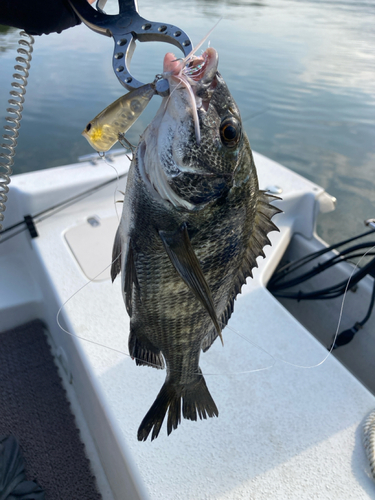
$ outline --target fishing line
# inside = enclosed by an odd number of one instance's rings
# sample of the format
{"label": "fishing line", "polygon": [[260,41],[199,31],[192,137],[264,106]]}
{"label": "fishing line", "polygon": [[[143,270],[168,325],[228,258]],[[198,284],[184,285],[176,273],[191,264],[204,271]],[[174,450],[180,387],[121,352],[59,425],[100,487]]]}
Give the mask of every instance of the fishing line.
{"label": "fishing line", "polygon": [[[338,335],[342,319],[344,306],[346,297],[351,280],[356,270],[359,266],[360,262],[368,255],[372,255],[373,250],[375,250],[375,244],[365,252],[354,266],[348,279],[346,285],[343,297],[341,304],[340,309],[337,327],[335,333],[331,346],[324,358],[318,363],[313,365],[302,365],[290,362],[276,355],[272,355],[264,350],[268,354],[276,360],[286,364],[297,368],[306,369],[316,368],[322,365],[328,358],[331,354],[336,342]],[[235,330],[227,327],[232,331],[238,335],[251,344],[256,345],[244,336],[240,334]],[[256,346],[258,347],[263,350],[260,346]]]}
{"label": "fishing line", "polygon": [[[97,346],[129,357],[135,361],[142,361],[142,364],[162,370],[166,370],[166,367],[161,368],[160,366],[136,357],[131,356],[129,353],[124,351],[78,335],[67,330],[61,325],[59,318],[62,310],[71,299],[91,282],[91,280],[85,284],[70,297],[66,301],[60,308],[56,316],[56,321],[59,327],[62,331],[70,336],[92,344]],[[254,343],[231,328],[227,326],[227,328],[232,331],[257,348],[258,348],[271,357],[273,360],[272,364],[265,367],[248,370],[232,372],[223,372],[213,373],[207,372],[201,373],[197,372],[196,375],[211,376],[229,376],[254,373],[268,370],[274,367],[277,358],[276,358],[261,347]],[[180,373],[180,370],[169,369],[170,372]]]}
{"label": "fishing line", "polygon": [[242,119],[242,123],[244,123],[247,121],[251,120],[268,112],[271,108],[272,107],[267,107],[259,111],[249,115],[246,118]]}
{"label": "fishing line", "polygon": [[[146,363],[149,366],[164,370],[166,369],[150,362],[146,362],[139,358],[131,356],[128,352],[112,347],[71,332],[63,327],[60,321],[60,316],[63,309],[74,297],[95,280],[115,262],[121,257],[121,253],[107,266],[103,270],[73,293],[60,307],[56,315],[56,320],[57,324],[62,331],[70,336],[92,344],[129,357],[133,360],[137,360],[142,361],[142,364]],[[253,373],[271,369],[275,364],[275,357],[264,349],[231,328],[227,324],[226,328],[227,328],[235,333],[246,341],[270,356],[273,360],[272,364],[266,367],[236,372],[214,373],[204,373],[203,376],[227,376]],[[170,372],[180,372],[179,370],[175,370],[169,369]]]}
{"label": "fishing line", "polygon": [[[132,358],[130,354],[124,351],[101,343],[81,336],[71,332],[63,327],[60,321],[60,316],[63,309],[74,297],[95,280],[105,271],[111,267],[114,262],[122,256],[121,252],[114,260],[99,273],[93,278],[87,282],[83,285],[70,296],[61,306],[58,311],[56,315],[56,320],[57,324],[62,331],[70,336],[98,346],[123,355],[130,357],[133,359],[138,359],[136,358]],[[160,369],[160,366],[148,362],[149,365]]]}
{"label": "fishing line", "polygon": [[[223,329],[226,328],[241,338],[254,347],[260,350],[272,358],[272,363],[265,367],[248,370],[232,372],[217,372],[213,373],[209,372],[202,374],[205,376],[230,376],[254,373],[268,370],[273,368],[278,361],[291,366],[302,369],[310,369],[319,367],[326,361],[331,354],[337,338],[342,318],[345,301],[351,279],[354,273],[359,266],[362,260],[375,249],[375,245],[372,248],[368,249],[366,253],[362,255],[361,259],[357,262],[352,270],[347,282],[343,298],[341,304],[337,327],[335,333],[331,347],[323,359],[318,363],[311,365],[303,365],[294,363],[278,356],[270,353],[268,351],[228,325],[222,323]],[[97,275],[82,286],[67,299],[58,310],[56,317],[56,322],[61,330],[70,336],[92,344],[126,356],[132,359],[141,361],[151,367],[166,370],[158,365],[140,359],[132,356],[127,352],[78,335],[67,330],[61,325],[59,318],[62,311],[66,304],[71,300],[86,287],[95,280],[115,262],[121,257],[121,253],[107,266]],[[169,370],[172,372],[177,370]]]}
{"label": "fishing line", "polygon": [[[60,307],[56,315],[56,321],[60,329],[65,333],[73,337],[92,344],[126,356],[136,361],[138,360],[145,364],[145,361],[132,356],[127,352],[78,335],[67,330],[63,327],[60,321],[60,315],[63,309],[67,304],[70,301],[85,288],[99,277],[102,273],[108,269],[121,257],[122,253],[120,253],[114,260],[94,277],[84,284],[69,297]],[[272,358],[273,363],[265,367],[249,370],[235,372],[215,373],[204,373],[204,376],[210,376],[237,375],[254,373],[271,369],[275,365],[276,361],[275,357],[264,349],[248,339],[227,325],[226,327],[244,339],[244,340],[265,353]],[[99,157],[109,166],[115,170],[116,174],[116,186],[114,192],[114,202],[117,218],[120,219],[117,210],[116,192],[118,191],[119,175],[117,169],[109,163],[105,156],[105,153],[98,153]],[[162,368],[158,365],[154,364],[150,362],[146,362],[148,366],[157,368],[158,369]],[[177,371],[175,370],[170,370],[171,371]]]}
{"label": "fishing line", "polygon": [[277,358],[274,356],[259,345],[249,339],[248,338],[231,327],[227,324],[226,326],[224,323],[220,322],[223,329],[227,329],[231,331],[256,348],[262,351],[267,355],[271,357],[273,361],[271,365],[261,368],[255,369],[236,372],[214,373],[204,373],[203,376],[210,376],[215,375],[213,376],[226,375],[237,375],[253,373],[264,371],[271,369],[275,366]]}
{"label": "fishing line", "polygon": [[116,195],[119,190],[118,189],[120,179],[119,174],[117,170],[114,165],[111,165],[106,158],[104,152],[102,153],[99,152],[98,154],[100,158],[106,165],[110,167],[115,171],[116,175],[116,185],[114,191],[113,198],[115,210],[118,222],[120,222],[120,216],[117,209],[117,204]]}
{"label": "fishing line", "polygon": [[116,259],[93,278],[87,282],[83,285],[70,296],[61,306],[58,311],[56,315],[56,320],[57,324],[62,331],[71,336],[84,341],[110,350],[115,352],[129,356],[129,354],[123,351],[100,343],[90,339],[85,338],[81,336],[71,332],[65,329],[60,322],[60,315],[63,309],[67,304],[73,298],[86,287],[95,280],[114,263],[117,259],[121,257],[121,254],[119,254]]}
{"label": "fishing line", "polygon": [[[72,294],[62,305],[59,309],[56,316],[56,321],[61,330],[62,330],[69,335],[85,341],[111,350],[118,353],[130,355],[122,351],[102,344],[93,340],[84,338],[66,330],[61,324],[59,320],[59,317],[63,308],[70,300],[87,286],[94,281],[104,272],[111,267],[114,262],[115,262],[121,257],[122,253],[120,253],[114,260],[94,277],[87,282]],[[117,204],[116,195],[118,188],[120,177],[118,171],[115,166],[110,164],[106,158],[104,152],[98,152],[98,156],[103,162],[114,170],[116,174],[116,185],[114,191],[114,205],[118,221],[120,221],[120,217],[117,210]]]}
{"label": "fishing line", "polygon": [[[220,17],[218,20],[205,36],[201,39],[197,46],[192,49],[188,55],[184,58],[179,58],[174,60],[173,62],[180,61],[182,62],[181,70],[184,67],[189,60],[195,53],[203,44],[214,30],[222,19],[224,18]],[[167,73],[163,73],[163,75],[165,74],[167,75],[172,73],[168,72],[165,72]]]}
{"label": "fishing line", "polygon": [[335,344],[338,334],[341,323],[343,313],[344,305],[350,282],[354,273],[359,266],[360,262],[365,258],[368,253],[375,249],[375,245],[373,247],[363,254],[363,255],[355,265],[352,270],[346,285],[344,295],[341,304],[338,322],[336,330],[331,347],[325,357],[318,363],[314,365],[308,366],[300,365],[289,362],[280,358],[280,360],[287,364],[300,368],[307,369],[314,368],[322,365],[327,359],[331,354]]}
{"label": "fishing line", "polygon": [[[117,261],[121,257],[122,253],[120,253],[114,260],[94,277],[88,281],[72,294],[60,307],[56,315],[56,320],[57,324],[62,331],[70,336],[92,344],[129,357],[133,360],[142,361],[142,364],[146,364],[151,367],[165,370],[166,368],[162,368],[158,365],[154,364],[150,362],[146,362],[142,359],[132,356],[127,352],[78,335],[65,329],[60,322],[60,316],[63,309],[74,297],[95,280],[105,271],[111,267],[113,263]],[[227,328],[235,333],[256,348],[262,351],[273,359],[273,363],[265,367],[248,370],[232,372],[204,373],[203,376],[227,376],[254,373],[264,371],[273,368],[276,362],[276,357],[269,353],[263,348],[250,340],[229,326],[222,323],[223,328]],[[180,372],[179,370],[175,370],[169,369],[170,372]]]}
{"label": "fishing line", "polygon": [[[352,271],[346,284],[339,315],[338,322],[331,348],[323,359],[318,363],[311,365],[303,365],[294,363],[275,355],[273,355],[234,329],[227,325],[223,325],[247,342],[272,358],[271,364],[266,367],[242,371],[219,373],[204,373],[205,376],[234,375],[254,373],[271,369],[275,366],[277,360],[285,364],[302,369],[310,369],[319,367],[327,360],[333,349],[337,338],[342,318],[345,301],[349,286],[354,273],[358,267],[363,258],[372,251],[375,247],[373,247],[366,252],[361,258]],[[63,328],[59,320],[61,312],[68,302],[72,299],[94,280],[95,280],[115,262],[121,255],[121,254],[116,257],[112,263],[107,266],[96,276],[82,286],[68,298],[60,308],[56,316],[57,323],[61,330],[71,336],[98,346],[129,357],[144,364],[160,369],[160,366],[154,364],[132,356],[127,352],[78,335]],[[188,75],[182,74],[186,65],[196,52],[202,45],[220,21],[220,19],[215,25],[196,47],[191,51],[187,57],[181,60],[181,68],[179,73],[175,75],[179,82],[176,87],[172,89],[172,93],[183,85],[192,94],[191,84],[187,81]],[[108,162],[104,153],[99,153],[99,157],[109,166],[116,171],[117,181],[114,193],[114,201],[117,218],[119,221],[120,219],[117,209],[116,193],[118,189],[119,175],[115,167]],[[248,117],[245,121],[268,111],[269,107],[261,110],[253,115]],[[170,94],[165,103],[164,112],[166,111],[171,95]],[[162,74],[164,77],[173,73],[167,72]]]}
{"label": "fishing line", "polygon": [[[258,348],[273,358],[274,361],[277,360],[295,367],[305,369],[315,368],[323,364],[331,353],[338,337],[338,333],[342,318],[344,304],[349,285],[355,271],[364,257],[374,254],[375,246],[371,246],[362,256],[353,269],[346,285],[339,316],[338,324],[331,347],[328,353],[323,360],[316,364],[306,366],[293,363],[277,356],[274,356],[229,326],[226,327],[252,345]],[[106,164],[115,170],[116,174],[116,179],[112,179],[90,189],[63,202],[41,212],[35,215],[36,223],[40,222],[49,217],[88,196],[105,187],[116,180],[116,185],[115,192],[117,191],[119,179],[127,176],[127,173],[119,175],[115,167],[109,163],[105,158],[102,158]],[[95,277],[80,288],[60,307],[56,317],[59,327],[66,333],[82,340],[111,350],[125,355],[131,357],[128,353],[102,344],[86,338],[73,334],[62,327],[59,321],[59,316],[64,306],[78,293],[112,265],[112,262]],[[311,260],[315,257],[322,255],[338,245],[332,245],[332,246],[314,253],[313,256],[309,255],[295,263],[288,264],[279,270],[279,274],[283,271],[295,270]],[[242,372],[234,372],[229,374],[234,374],[249,373],[271,369],[275,363],[265,368],[250,370]],[[342,245],[350,242],[360,237],[373,233],[373,231],[369,231],[357,237],[351,238],[339,244]],[[24,220],[2,231],[4,233],[17,227],[25,224]],[[2,239],[1,243],[27,229],[26,227]],[[223,373],[217,373],[208,375],[223,375]],[[280,280],[278,276],[275,281]],[[117,218],[119,217],[116,209]]]}

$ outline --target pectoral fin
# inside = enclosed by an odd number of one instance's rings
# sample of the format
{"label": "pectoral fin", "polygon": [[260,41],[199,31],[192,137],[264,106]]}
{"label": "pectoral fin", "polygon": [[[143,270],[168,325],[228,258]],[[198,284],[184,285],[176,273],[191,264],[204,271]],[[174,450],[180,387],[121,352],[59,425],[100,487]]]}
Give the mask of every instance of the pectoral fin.
{"label": "pectoral fin", "polygon": [[213,322],[217,332],[223,344],[220,326],[218,320],[215,309],[210,289],[204,275],[199,262],[195,254],[191,244],[187,229],[185,222],[177,231],[173,232],[163,231],[158,231],[169,257],[176,270],[187,285],[208,312]]}
{"label": "pectoral fin", "polygon": [[131,318],[132,316],[132,301],[133,285],[139,287],[136,270],[134,257],[134,253],[132,245],[132,241],[130,238],[129,241],[126,257],[125,266],[125,279],[124,283],[125,303],[126,308],[128,313]]}
{"label": "pectoral fin", "polygon": [[121,238],[119,233],[119,229],[117,229],[114,242],[112,253],[111,277],[112,282],[113,282],[121,270],[121,255],[122,251]]}

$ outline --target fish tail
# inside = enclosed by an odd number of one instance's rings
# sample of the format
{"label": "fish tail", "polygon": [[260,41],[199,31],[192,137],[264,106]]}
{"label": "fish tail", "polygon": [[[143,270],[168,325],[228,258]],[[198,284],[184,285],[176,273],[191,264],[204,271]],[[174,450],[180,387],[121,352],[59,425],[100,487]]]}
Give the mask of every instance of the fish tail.
{"label": "fish tail", "polygon": [[214,401],[208,389],[203,375],[197,374],[196,378],[191,382],[185,385],[177,384],[172,380],[166,380],[159,393],[155,401],[144,418],[138,430],[138,441],[145,441],[152,430],[151,440],[157,438],[166,414],[168,410],[167,430],[168,436],[181,422],[181,405],[183,418],[196,421],[198,415],[202,420],[211,417],[218,416],[218,410]]}

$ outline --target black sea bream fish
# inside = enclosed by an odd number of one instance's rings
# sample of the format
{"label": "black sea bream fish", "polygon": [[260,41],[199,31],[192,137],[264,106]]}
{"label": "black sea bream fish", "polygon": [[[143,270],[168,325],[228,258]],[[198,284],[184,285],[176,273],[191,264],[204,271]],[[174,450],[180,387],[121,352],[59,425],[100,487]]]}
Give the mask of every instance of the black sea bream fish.
{"label": "black sea bream fish", "polygon": [[201,57],[191,57],[188,63],[175,60],[173,54],[165,55],[164,70],[170,85],[170,95],[164,99],[155,118],[142,135],[129,171],[121,221],[116,237],[113,251],[112,280],[121,270],[123,296],[130,319],[129,352],[138,365],[166,366],[166,379],[156,399],[139,427],[138,440],[146,440],[152,430],[152,440],[158,436],[165,416],[168,410],[167,434],[178,427],[182,416],[190,420],[218,416],[218,410],[210,394],[199,366],[200,352],[208,350],[232,315],[234,300],[260,255],[264,256],[262,246],[270,244],[267,232],[277,229],[270,219],[280,210],[269,204],[275,198],[259,190],[256,171],[250,146],[242,126],[239,110],[217,68],[218,58],[216,51],[209,47]]}

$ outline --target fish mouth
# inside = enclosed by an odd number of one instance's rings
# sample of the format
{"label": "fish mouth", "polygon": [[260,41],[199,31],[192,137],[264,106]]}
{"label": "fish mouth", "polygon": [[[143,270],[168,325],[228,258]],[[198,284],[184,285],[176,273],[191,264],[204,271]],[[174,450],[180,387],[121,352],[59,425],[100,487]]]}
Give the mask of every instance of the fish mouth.
{"label": "fish mouth", "polygon": [[183,59],[177,59],[173,53],[168,53],[165,55],[163,67],[163,76],[167,77],[171,82],[169,83],[180,84],[182,79],[186,79],[193,88],[198,83],[205,85],[209,84],[213,81],[217,71],[218,63],[218,55],[216,50],[210,47],[208,47],[201,56],[190,55]]}
{"label": "fish mouth", "polygon": [[218,55],[216,50],[210,47],[200,56],[195,56],[193,52],[183,59],[176,59],[173,53],[167,53],[164,59],[163,71],[163,77],[168,79],[170,88],[170,97],[177,88],[181,88],[187,91],[187,98],[190,103],[190,108],[192,112],[197,143],[200,144],[200,128],[198,114],[198,109],[207,112],[211,98],[216,87],[217,83],[216,77],[218,65]]}

